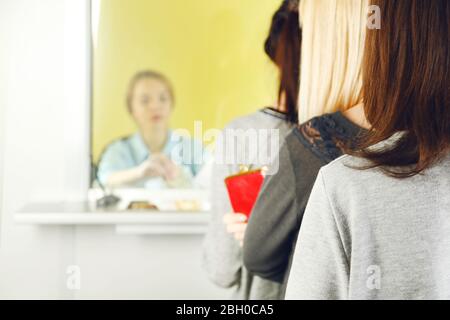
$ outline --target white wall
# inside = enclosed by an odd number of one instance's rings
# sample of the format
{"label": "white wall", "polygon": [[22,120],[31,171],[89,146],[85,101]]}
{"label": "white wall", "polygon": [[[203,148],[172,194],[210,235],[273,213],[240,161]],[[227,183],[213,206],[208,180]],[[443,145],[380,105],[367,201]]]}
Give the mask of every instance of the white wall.
{"label": "white wall", "polygon": [[[6,65],[6,53],[3,45],[6,41],[6,33],[1,31],[6,30],[5,19],[6,15],[3,6],[0,1],[0,232],[1,230],[1,214],[3,199],[3,163],[4,155],[3,157],[4,135],[4,114],[5,106],[4,108],[5,100],[5,96],[4,92],[6,88],[6,73],[1,71],[5,70],[4,66]],[[1,242],[1,235],[0,240]]]}
{"label": "white wall", "polygon": [[[0,152],[4,161],[3,172],[0,158],[0,204],[0,298],[51,298],[198,299],[228,298],[229,292],[218,289],[208,282],[200,267],[201,237],[182,236],[172,237],[149,237],[117,236],[112,227],[44,227],[18,226],[14,224],[13,213],[30,200],[84,198],[87,175],[87,155],[82,150],[87,150],[86,83],[82,83],[87,71],[84,59],[86,45],[83,41],[83,20],[77,30],[75,16],[84,10],[85,0],[0,0],[0,126]],[[70,291],[66,286],[66,268],[70,265],[81,266],[81,291]],[[6,133],[2,142],[2,130]]]}
{"label": "white wall", "polygon": [[54,194],[63,189],[64,169],[56,164],[61,163],[64,155],[61,151],[62,139],[58,133],[63,129],[61,121],[63,112],[62,102],[63,55],[62,46],[63,36],[61,11],[63,7],[63,1],[44,1],[4,0],[1,4],[2,41],[1,46],[4,53],[1,70],[6,86],[2,87],[1,99],[4,114],[5,136],[2,152],[4,156],[4,165],[0,260],[0,298],[54,298],[64,295],[62,283],[64,274],[63,269],[65,255],[60,254],[65,251],[64,232],[62,228],[48,228],[16,227],[13,222],[13,212],[37,194]]}

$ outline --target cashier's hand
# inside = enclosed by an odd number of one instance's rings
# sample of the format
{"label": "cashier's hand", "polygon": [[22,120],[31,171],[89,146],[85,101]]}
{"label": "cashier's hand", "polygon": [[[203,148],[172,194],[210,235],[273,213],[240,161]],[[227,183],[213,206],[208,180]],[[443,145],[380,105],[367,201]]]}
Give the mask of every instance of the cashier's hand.
{"label": "cashier's hand", "polygon": [[166,156],[162,154],[155,154],[150,157],[138,167],[138,169],[142,178],[146,178],[161,177],[168,181],[175,180],[179,172],[177,166]]}
{"label": "cashier's hand", "polygon": [[229,213],[224,216],[224,222],[226,226],[227,232],[233,235],[236,240],[240,242],[241,248],[243,245],[244,237],[248,222],[246,216],[242,214],[233,213]]}

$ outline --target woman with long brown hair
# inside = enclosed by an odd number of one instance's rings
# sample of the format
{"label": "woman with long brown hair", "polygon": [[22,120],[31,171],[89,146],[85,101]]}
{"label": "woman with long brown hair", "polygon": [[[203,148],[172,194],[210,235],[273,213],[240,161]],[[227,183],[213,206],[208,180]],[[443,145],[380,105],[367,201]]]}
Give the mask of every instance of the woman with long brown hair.
{"label": "woman with long brown hair", "polygon": [[368,30],[365,51],[363,85],[365,114],[372,127],[356,154],[340,158],[321,170],[311,195],[302,223],[287,288],[287,299],[449,299],[450,293],[450,150],[450,0],[372,0],[372,4],[379,7],[381,15],[381,30]]}

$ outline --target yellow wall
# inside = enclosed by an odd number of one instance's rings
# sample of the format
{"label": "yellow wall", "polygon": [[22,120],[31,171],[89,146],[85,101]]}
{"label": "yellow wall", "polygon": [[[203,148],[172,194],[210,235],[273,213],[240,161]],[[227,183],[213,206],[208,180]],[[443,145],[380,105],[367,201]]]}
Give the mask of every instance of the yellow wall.
{"label": "yellow wall", "polygon": [[117,138],[133,133],[136,129],[126,110],[124,102],[127,85],[130,78],[137,70],[153,69],[164,73],[173,83],[177,100],[172,122],[172,128],[185,128],[193,132],[194,120],[202,120],[204,129],[221,128],[234,117],[246,114],[273,103],[276,99],[277,75],[276,70],[264,53],[263,46],[270,25],[271,17],[282,0],[103,0],[101,4],[101,11],[97,45],[94,54],[93,129],[93,155],[96,160],[106,145]]}

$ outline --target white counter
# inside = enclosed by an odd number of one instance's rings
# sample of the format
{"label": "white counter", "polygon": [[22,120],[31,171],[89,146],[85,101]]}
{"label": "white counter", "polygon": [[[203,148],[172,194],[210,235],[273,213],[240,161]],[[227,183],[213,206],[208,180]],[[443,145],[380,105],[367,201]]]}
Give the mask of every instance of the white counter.
{"label": "white counter", "polygon": [[119,234],[201,234],[205,232],[210,216],[208,212],[153,212],[147,211],[143,212],[119,211],[96,210],[87,202],[61,202],[57,203],[32,203],[27,205],[14,215],[15,222],[19,224],[44,225],[110,225],[114,226]]}

